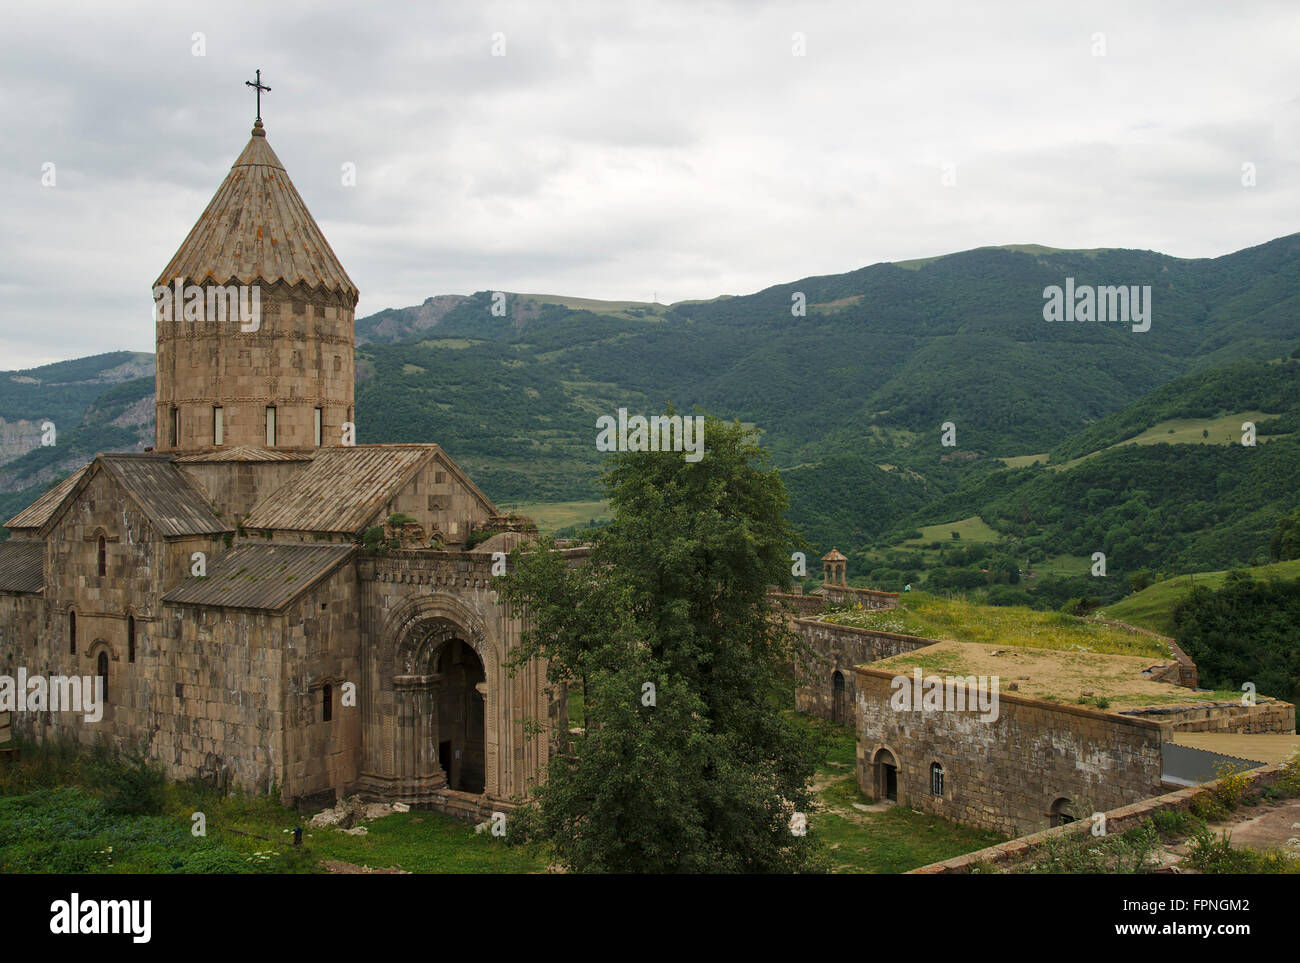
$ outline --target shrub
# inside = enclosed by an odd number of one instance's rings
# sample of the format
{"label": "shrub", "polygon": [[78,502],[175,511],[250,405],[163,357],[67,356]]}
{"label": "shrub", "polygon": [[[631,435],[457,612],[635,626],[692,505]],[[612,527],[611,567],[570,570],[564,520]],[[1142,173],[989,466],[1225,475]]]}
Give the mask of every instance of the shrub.
{"label": "shrub", "polygon": [[1224,760],[1216,766],[1218,778],[1211,788],[1211,793],[1218,804],[1227,810],[1235,809],[1238,803],[1244,798],[1250,783],[1246,770],[1237,768]]}

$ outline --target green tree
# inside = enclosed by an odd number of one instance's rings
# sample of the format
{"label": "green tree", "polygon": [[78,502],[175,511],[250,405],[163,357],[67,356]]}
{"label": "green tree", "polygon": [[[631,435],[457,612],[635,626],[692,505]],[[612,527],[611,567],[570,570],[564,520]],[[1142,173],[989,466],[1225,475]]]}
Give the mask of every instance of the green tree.
{"label": "green tree", "polygon": [[1298,507],[1280,520],[1276,530],[1270,542],[1270,554],[1274,561],[1282,561],[1300,558],[1300,507]]}
{"label": "green tree", "polygon": [[528,624],[512,663],[546,658],[550,681],[580,684],[585,696],[586,729],[549,765],[546,779],[513,823],[522,838],[549,841],[556,858],[570,870],[601,872],[785,872],[823,869],[822,848],[814,834],[794,835],[791,818],[812,808],[809,784],[817,758],[816,740],[781,710],[789,701],[793,665],[803,656],[796,636],[772,612],[765,593],[767,584],[789,585],[791,551],[802,543],[783,517],[787,502],[783,483],[744,428],[709,417],[705,423],[705,455],[699,462],[687,462],[679,452],[617,453],[603,478],[614,520],[592,534],[590,554],[583,560],[566,559],[548,542],[517,548],[501,585],[502,598],[528,611]]}

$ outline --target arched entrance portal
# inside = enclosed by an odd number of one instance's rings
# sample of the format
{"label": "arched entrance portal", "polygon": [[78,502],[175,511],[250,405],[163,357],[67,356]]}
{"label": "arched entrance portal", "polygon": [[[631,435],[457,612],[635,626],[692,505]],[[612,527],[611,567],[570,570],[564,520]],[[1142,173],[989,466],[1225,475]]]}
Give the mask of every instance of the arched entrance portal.
{"label": "arched entrance portal", "polygon": [[450,789],[481,794],[485,786],[485,711],[486,677],[482,661],[471,647],[456,637],[443,644],[437,658],[437,681],[434,685],[438,716],[438,761]]}
{"label": "arched entrance portal", "polygon": [[890,750],[881,747],[876,753],[873,760],[873,780],[874,796],[878,800],[898,801],[898,764],[896,758]]}
{"label": "arched entrance portal", "polygon": [[495,689],[499,666],[496,648],[487,637],[481,619],[454,598],[425,596],[408,600],[389,617],[385,632],[392,640],[393,712],[378,716],[378,729],[388,758],[379,760],[375,791],[383,796],[414,804],[445,802],[447,790],[496,798],[502,791],[499,767],[499,690]]}

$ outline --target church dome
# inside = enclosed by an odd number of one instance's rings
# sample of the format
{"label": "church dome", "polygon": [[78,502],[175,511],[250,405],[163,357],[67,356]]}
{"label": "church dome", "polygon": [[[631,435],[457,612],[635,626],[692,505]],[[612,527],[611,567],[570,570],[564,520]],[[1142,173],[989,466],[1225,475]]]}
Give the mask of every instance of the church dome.
{"label": "church dome", "polygon": [[270,145],[259,120],[248,143],[212,199],[158,279],[155,285],[168,285],[180,277],[187,283],[245,284],[282,282],[348,294],[355,305],[358,291],[331,248]]}

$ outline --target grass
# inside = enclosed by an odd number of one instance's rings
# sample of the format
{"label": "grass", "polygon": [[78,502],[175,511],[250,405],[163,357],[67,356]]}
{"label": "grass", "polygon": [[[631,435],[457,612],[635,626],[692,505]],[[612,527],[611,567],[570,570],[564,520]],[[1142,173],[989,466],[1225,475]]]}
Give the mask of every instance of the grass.
{"label": "grass", "polygon": [[[1049,467],[1054,470],[1067,470],[1107,450],[1133,444],[1149,445],[1165,443],[1172,444],[1193,444],[1240,445],[1242,438],[1241,424],[1246,421],[1257,423],[1277,415],[1259,411],[1244,411],[1211,418],[1173,419],[1157,423],[1134,437],[1080,457]],[[1273,438],[1282,436],[1258,436],[1256,444],[1262,444]]]}
{"label": "grass", "polygon": [[[1220,589],[1228,573],[1226,570],[1178,577],[1156,583],[1105,608],[1104,617],[1116,619],[1168,635],[1172,634],[1174,629],[1172,615],[1174,607],[1189,596],[1193,586],[1203,586],[1213,589]],[[1300,577],[1300,559],[1243,569],[1253,577],[1263,579],[1275,578],[1290,579]]]}
{"label": "grass", "polygon": [[[376,869],[399,869],[414,873],[545,873],[547,857],[527,847],[512,847],[489,834],[476,834],[471,824],[424,809],[361,822],[368,832],[356,836],[334,828],[310,828],[305,817],[265,796],[223,795],[194,782],[165,785],[159,810],[151,813],[112,813],[90,775],[88,754],[74,746],[48,743],[42,746],[23,744],[22,758],[0,769],[0,873],[321,873],[328,859]],[[825,756],[816,773],[819,805],[809,816],[809,825],[827,844],[835,872],[893,873],[995,844],[1001,837],[899,807],[867,814],[852,806],[869,802],[856,787],[854,735],[851,728],[795,717],[821,735]],[[206,836],[193,835],[195,812],[204,813]],[[303,846],[292,846],[293,828],[303,827]]]}
{"label": "grass", "polygon": [[1013,606],[985,606],[959,599],[947,599],[921,592],[911,592],[905,597],[898,609],[881,611],[853,610],[834,612],[824,619],[829,622],[934,639],[997,645],[1167,659],[1171,656],[1168,646],[1151,636],[1063,614]]}
{"label": "grass", "polygon": [[606,501],[598,501],[546,502],[524,502],[501,507],[530,517],[537,525],[540,532],[544,534],[575,525],[585,524],[590,521],[611,517]]}
{"label": "grass", "polygon": [[[309,828],[305,817],[266,796],[221,795],[194,782],[166,784],[159,812],[112,813],[89,771],[94,759],[71,746],[23,744],[21,758],[4,766],[0,800],[0,872],[109,873],[322,873],[321,860],[335,860],[376,868],[396,868],[418,873],[544,873],[547,860],[488,834],[476,834],[473,825],[429,810],[397,813],[365,823],[366,835],[352,835],[334,828]],[[204,813],[206,836],[194,836],[194,812]],[[292,828],[303,827],[303,846],[292,847]]]}
{"label": "grass", "polygon": [[[937,541],[945,542],[994,542],[1001,538],[1000,534],[989,526],[978,516],[971,517],[954,522],[929,526],[921,528],[921,537],[899,543],[904,546],[912,546],[926,544]],[[952,531],[957,531],[961,539],[952,539]]]}

